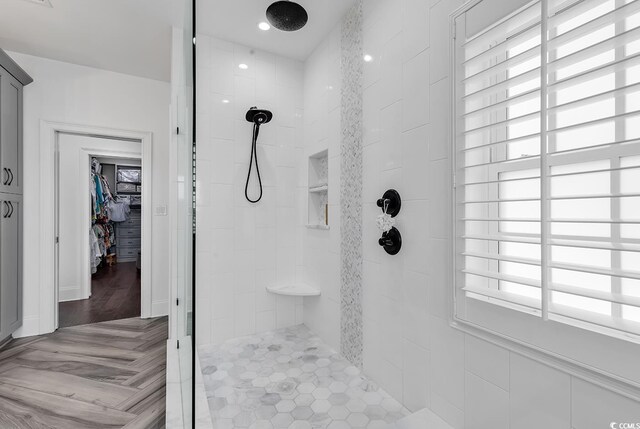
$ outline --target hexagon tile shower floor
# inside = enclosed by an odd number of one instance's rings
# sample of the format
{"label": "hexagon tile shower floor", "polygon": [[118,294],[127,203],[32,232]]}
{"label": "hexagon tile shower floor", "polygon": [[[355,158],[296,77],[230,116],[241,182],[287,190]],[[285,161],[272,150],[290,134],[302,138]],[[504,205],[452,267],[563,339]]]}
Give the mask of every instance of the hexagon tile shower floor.
{"label": "hexagon tile shower floor", "polygon": [[366,428],[385,429],[391,424],[409,414],[403,406],[369,379],[304,326],[293,327],[230,340],[218,346],[205,346],[198,348],[210,411],[217,429],[239,428],[274,429],[284,428],[299,429],[323,428],[332,429]]}

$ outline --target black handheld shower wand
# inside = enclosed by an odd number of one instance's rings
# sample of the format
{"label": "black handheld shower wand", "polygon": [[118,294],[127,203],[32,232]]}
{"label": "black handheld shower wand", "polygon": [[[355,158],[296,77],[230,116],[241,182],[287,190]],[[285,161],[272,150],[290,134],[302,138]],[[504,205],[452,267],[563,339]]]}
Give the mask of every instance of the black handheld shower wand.
{"label": "black handheld shower wand", "polygon": [[[256,107],[251,107],[246,115],[246,120],[253,123],[253,133],[250,163],[245,188],[245,196],[248,201],[255,204],[261,200],[263,193],[263,189],[257,155],[257,143],[260,127],[260,126],[269,122],[272,120],[273,116],[272,112],[265,110],[261,110]],[[260,192],[258,198],[254,200],[251,199],[248,194],[248,190],[253,164],[255,160],[255,163],[259,186]]]}

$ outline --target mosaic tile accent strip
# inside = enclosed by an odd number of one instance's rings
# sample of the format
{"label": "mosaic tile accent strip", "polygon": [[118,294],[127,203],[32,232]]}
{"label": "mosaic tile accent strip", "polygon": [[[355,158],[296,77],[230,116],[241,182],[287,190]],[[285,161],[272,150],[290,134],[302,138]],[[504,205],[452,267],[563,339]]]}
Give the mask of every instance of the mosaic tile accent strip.
{"label": "mosaic tile accent strip", "polygon": [[361,373],[360,369],[351,364],[303,325],[230,340],[219,345],[199,347],[199,355],[209,407],[216,429],[244,428],[259,429],[345,429],[354,428],[383,429],[410,414],[403,406]]}
{"label": "mosaic tile accent strip", "polygon": [[341,285],[340,289],[341,303],[341,353],[355,366],[362,367],[363,344],[362,297],[362,266],[363,262],[362,245],[362,156],[363,128],[362,116],[363,84],[363,62],[361,58],[363,50],[362,25],[362,1],[359,0],[345,16],[342,23],[341,58],[342,89],[341,96],[341,176],[340,195],[341,217]]}

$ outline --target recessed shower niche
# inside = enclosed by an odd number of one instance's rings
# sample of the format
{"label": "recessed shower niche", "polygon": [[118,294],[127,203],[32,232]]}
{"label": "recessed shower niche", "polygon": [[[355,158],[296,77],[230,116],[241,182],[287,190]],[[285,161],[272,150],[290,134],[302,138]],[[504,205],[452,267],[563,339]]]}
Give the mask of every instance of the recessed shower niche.
{"label": "recessed shower niche", "polygon": [[329,229],[328,191],[329,193],[328,182],[328,149],[309,156],[308,181],[308,228],[323,229]]}

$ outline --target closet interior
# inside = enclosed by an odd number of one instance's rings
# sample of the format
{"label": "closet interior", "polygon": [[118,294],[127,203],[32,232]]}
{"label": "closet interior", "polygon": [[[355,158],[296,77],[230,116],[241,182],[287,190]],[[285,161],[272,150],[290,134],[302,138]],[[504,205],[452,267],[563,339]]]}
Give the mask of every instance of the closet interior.
{"label": "closet interior", "polygon": [[136,262],[136,270],[140,270],[141,256],[141,213],[142,167],[139,159],[91,158],[91,175],[92,227],[90,233],[92,274],[96,274],[99,269],[108,266],[112,266],[118,263]]}

